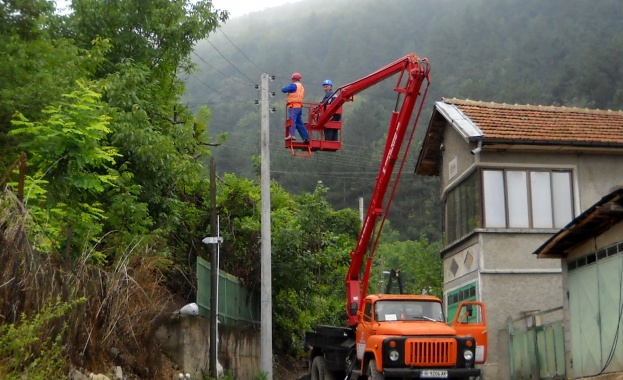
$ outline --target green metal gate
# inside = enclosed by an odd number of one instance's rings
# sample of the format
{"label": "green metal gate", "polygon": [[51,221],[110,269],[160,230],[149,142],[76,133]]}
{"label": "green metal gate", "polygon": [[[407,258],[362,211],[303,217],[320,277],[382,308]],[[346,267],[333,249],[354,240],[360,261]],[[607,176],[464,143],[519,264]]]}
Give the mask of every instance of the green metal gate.
{"label": "green metal gate", "polygon": [[515,380],[528,379],[561,379],[565,378],[564,343],[564,337],[562,315],[562,306],[554,309],[537,312],[512,320],[509,325],[510,361],[511,379]]}
{"label": "green metal gate", "polygon": [[606,248],[582,258],[578,259],[569,266],[568,278],[570,318],[572,369],[574,377],[595,376],[602,373],[618,372],[623,371],[623,342],[619,338],[623,332],[623,298],[622,294],[623,270],[623,245],[619,244]]}
{"label": "green metal gate", "polygon": [[[260,297],[259,292],[250,292],[245,289],[237,278],[222,271],[219,271],[218,292],[218,319],[223,325],[236,326],[260,326]],[[209,319],[210,313],[211,281],[211,263],[198,256],[197,263],[197,278],[198,282],[197,301],[200,315]]]}

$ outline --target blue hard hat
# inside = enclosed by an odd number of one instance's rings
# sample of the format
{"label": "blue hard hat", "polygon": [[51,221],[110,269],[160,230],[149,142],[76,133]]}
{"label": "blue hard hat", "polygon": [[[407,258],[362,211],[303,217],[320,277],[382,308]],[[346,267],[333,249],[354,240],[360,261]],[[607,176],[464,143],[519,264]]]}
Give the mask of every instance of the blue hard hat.
{"label": "blue hard hat", "polygon": [[323,86],[327,85],[331,86],[333,85],[331,81],[332,80],[327,80],[329,79],[325,80],[323,83]]}

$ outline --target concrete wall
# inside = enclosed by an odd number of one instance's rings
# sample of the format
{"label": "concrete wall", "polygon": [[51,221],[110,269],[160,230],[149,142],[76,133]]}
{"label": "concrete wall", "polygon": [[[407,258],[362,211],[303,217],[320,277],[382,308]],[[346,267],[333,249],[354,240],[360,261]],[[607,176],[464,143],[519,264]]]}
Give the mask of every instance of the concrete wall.
{"label": "concrete wall", "polygon": [[[474,165],[476,157],[469,152],[476,146],[474,143],[470,144],[450,127],[446,127],[444,137],[444,146],[442,154],[441,183],[442,191],[450,184],[458,179],[461,174],[466,172]],[[452,176],[450,172],[455,162],[458,175]]]}
{"label": "concrete wall", "polygon": [[[506,338],[509,321],[532,311],[542,311],[561,306],[563,301],[562,286],[562,279],[560,274],[539,274],[521,273],[517,274],[482,274],[480,284],[483,296],[482,300],[487,306],[487,325],[490,333],[489,340],[489,353],[487,363],[485,367],[485,379],[510,379],[510,366],[501,366],[501,362],[508,362],[509,352],[508,345],[500,345],[501,341]],[[504,332],[503,336],[499,336],[500,330]]]}
{"label": "concrete wall", "polygon": [[614,187],[620,187],[623,183],[623,178],[619,175],[623,161],[620,150],[614,155],[597,154],[593,155],[583,154],[577,158],[578,168],[576,180],[579,186],[580,209],[576,216],[593,205],[603,197],[612,191]]}
{"label": "concrete wall", "polygon": [[[479,293],[478,298],[485,303],[487,312],[487,324],[489,333],[487,362],[483,367],[483,379],[501,379],[510,378],[508,331],[509,320],[517,318],[530,311],[543,310],[561,306],[563,301],[562,282],[559,260],[538,260],[531,253],[550,235],[534,234],[509,234],[480,232],[472,235],[449,250],[444,256],[444,292],[477,280]],[[459,268],[453,274],[452,267]]]}
{"label": "concrete wall", "polygon": [[483,230],[480,234],[480,244],[479,248],[483,250],[480,255],[482,258],[481,271],[488,272],[508,273],[514,271],[526,272],[529,271],[537,272],[550,271],[560,272],[560,264],[559,260],[537,260],[536,256],[532,254],[537,248],[552,235],[548,233],[543,234],[528,232],[520,232],[510,229],[505,233],[490,233]]}
{"label": "concrete wall", "polygon": [[[195,378],[203,378],[203,373],[209,373],[210,329],[210,324],[208,319],[197,316],[184,316],[174,315],[157,330],[157,337],[163,351],[172,361],[179,365],[182,370],[189,373]],[[240,380],[253,379],[260,371],[260,332],[252,329],[231,327],[219,325],[218,332],[219,338],[218,359],[225,370],[232,370],[235,379]]]}

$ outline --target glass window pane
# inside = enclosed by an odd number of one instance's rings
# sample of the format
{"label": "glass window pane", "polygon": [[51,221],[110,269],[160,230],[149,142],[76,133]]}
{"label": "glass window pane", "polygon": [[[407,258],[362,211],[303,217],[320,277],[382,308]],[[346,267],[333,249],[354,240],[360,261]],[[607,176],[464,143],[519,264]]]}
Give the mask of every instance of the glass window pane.
{"label": "glass window pane", "polygon": [[524,171],[506,171],[508,199],[509,227],[522,228],[526,228],[530,227],[529,221],[528,204],[527,177],[527,173]]}
{"label": "glass window pane", "polygon": [[535,228],[553,228],[552,198],[549,172],[531,172],[530,176],[531,182],[531,196],[532,204],[533,226]]}
{"label": "glass window pane", "polygon": [[457,190],[452,190],[448,195],[446,203],[446,216],[447,230],[446,228],[447,243],[453,242],[456,238],[456,218],[455,216],[456,212],[456,208],[454,199],[455,191]]}
{"label": "glass window pane", "polygon": [[459,226],[460,228],[459,233],[459,237],[464,237],[467,233],[467,218],[468,220],[467,209],[468,205],[466,184],[463,182],[460,187],[459,192],[458,190],[459,196],[458,204],[459,206],[457,211],[459,215]]}
{"label": "glass window pane", "polygon": [[506,227],[506,219],[505,200],[503,174],[502,171],[485,170],[483,173],[483,189],[484,203],[485,225],[490,228],[502,228]]}
{"label": "glass window pane", "polygon": [[477,177],[475,172],[470,177],[466,182],[466,187],[468,194],[468,199],[467,203],[468,209],[467,213],[468,217],[467,221],[467,231],[472,232],[476,228],[480,228],[479,215],[479,195]]}
{"label": "glass window pane", "polygon": [[461,238],[470,233],[476,228],[480,227],[479,220],[479,196],[477,178],[477,174],[473,173],[463,182],[449,192],[446,201],[445,227],[446,243],[451,243]]}
{"label": "glass window pane", "polygon": [[562,228],[572,220],[573,216],[572,190],[571,185],[571,172],[552,172],[552,182],[554,205],[554,226],[557,228]]}

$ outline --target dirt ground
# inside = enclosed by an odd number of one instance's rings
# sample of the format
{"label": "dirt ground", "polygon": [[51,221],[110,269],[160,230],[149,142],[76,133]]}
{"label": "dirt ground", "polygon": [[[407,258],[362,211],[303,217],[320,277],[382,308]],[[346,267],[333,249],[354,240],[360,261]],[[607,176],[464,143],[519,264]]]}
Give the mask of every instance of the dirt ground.
{"label": "dirt ground", "polygon": [[[309,380],[304,378],[309,373],[302,360],[297,360],[291,357],[276,357],[273,370],[273,380]],[[156,378],[167,379],[178,379],[178,375],[182,373],[182,369],[175,363],[169,359],[166,355],[162,354],[161,357],[162,363],[161,372],[157,374]],[[124,379],[133,380],[139,380],[140,378],[124,372]],[[110,368],[114,368],[113,363],[110,363]]]}
{"label": "dirt ground", "polygon": [[[277,357],[274,364],[273,375],[273,380],[303,380],[304,376],[308,374],[308,370],[304,366],[302,360],[296,360],[290,357]],[[177,379],[180,372],[179,366],[172,362],[163,354],[163,368],[162,379]]]}
{"label": "dirt ground", "polygon": [[308,374],[308,369],[304,367],[303,360],[296,360],[292,358],[277,358],[275,362],[274,367],[273,374],[274,380],[296,380],[303,379],[306,374]]}

